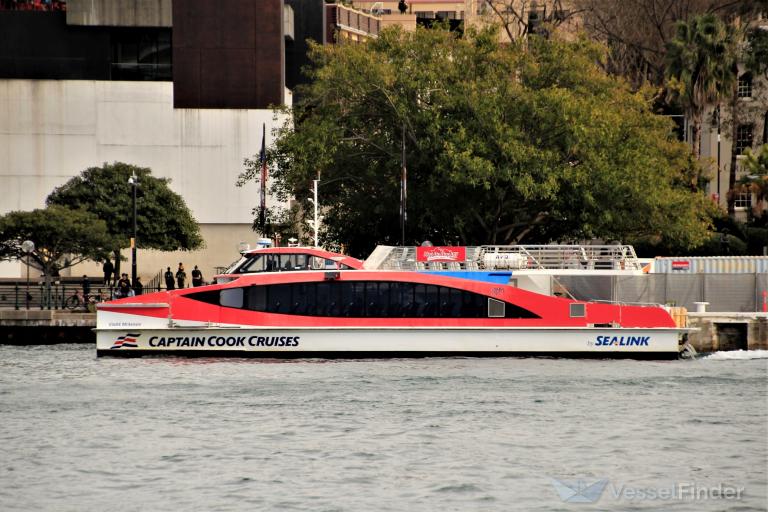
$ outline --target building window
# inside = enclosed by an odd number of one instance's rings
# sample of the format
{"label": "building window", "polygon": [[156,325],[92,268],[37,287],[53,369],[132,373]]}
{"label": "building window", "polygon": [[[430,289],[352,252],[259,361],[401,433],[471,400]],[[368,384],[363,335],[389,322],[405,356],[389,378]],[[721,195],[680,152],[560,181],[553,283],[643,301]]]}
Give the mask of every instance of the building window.
{"label": "building window", "polygon": [[116,29],[112,34],[112,50],[111,79],[116,80],[138,80],[163,81],[172,79],[171,64],[171,34],[169,29]]}
{"label": "building window", "polygon": [[746,148],[752,148],[753,140],[753,127],[750,123],[750,125],[740,125],[737,129],[737,138],[735,142],[734,150],[736,151],[736,154],[742,154]]}
{"label": "building window", "polygon": [[532,34],[537,32],[541,25],[543,20],[543,12],[537,11],[529,11],[528,16],[528,32]]}
{"label": "building window", "polygon": [[746,209],[751,208],[752,203],[751,198],[751,193],[747,192],[741,192],[735,197],[734,206],[736,208]]}
{"label": "building window", "polygon": [[739,77],[738,82],[737,94],[739,98],[752,98],[752,77],[750,73],[745,73]]}

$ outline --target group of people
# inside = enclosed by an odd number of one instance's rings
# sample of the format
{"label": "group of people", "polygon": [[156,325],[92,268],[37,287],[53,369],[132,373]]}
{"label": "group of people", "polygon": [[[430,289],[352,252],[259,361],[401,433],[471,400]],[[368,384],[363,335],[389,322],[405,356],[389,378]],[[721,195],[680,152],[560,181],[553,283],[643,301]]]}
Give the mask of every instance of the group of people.
{"label": "group of people", "polygon": [[[118,275],[112,262],[107,258],[102,267],[104,278],[104,285],[108,287],[115,287],[117,298],[123,298],[142,294],[143,290],[143,284],[138,276],[132,283],[127,273],[122,273],[118,280]],[[84,275],[84,281],[86,279]]]}
{"label": "group of people", "polygon": [[[187,275],[182,262],[181,261],[175,274],[172,272],[169,266],[164,274],[164,278],[167,290],[172,290],[176,288],[181,289],[185,287]],[[202,286],[204,284],[202,273],[196,264],[191,272],[192,282],[192,286],[195,287]]]}
{"label": "group of people", "polygon": [[[103,265],[104,285],[108,287],[115,287],[118,298],[140,295],[143,291],[143,285],[139,277],[132,283],[127,274],[122,272],[119,280],[113,264],[109,259],[106,259]],[[164,277],[167,290],[180,289],[185,287],[187,275],[182,262],[181,261],[175,274],[171,271],[171,267],[167,267]],[[193,287],[201,286],[205,284],[202,273],[196,264],[191,273]],[[87,277],[84,275],[83,288],[90,287]]]}
{"label": "group of people", "polygon": [[[141,295],[144,287],[139,276],[132,283],[127,273],[122,273],[119,279],[113,263],[107,258],[102,267],[104,278],[103,282],[106,287],[115,289],[115,297],[122,298]],[[164,274],[165,283],[167,290],[180,289],[184,288],[187,276],[183,264],[181,261],[175,274],[171,272],[171,268],[169,266]],[[191,273],[193,287],[201,286],[205,284],[202,273],[196,264]],[[91,283],[87,275],[83,275],[82,286],[84,296],[86,297],[90,294],[91,288]]]}

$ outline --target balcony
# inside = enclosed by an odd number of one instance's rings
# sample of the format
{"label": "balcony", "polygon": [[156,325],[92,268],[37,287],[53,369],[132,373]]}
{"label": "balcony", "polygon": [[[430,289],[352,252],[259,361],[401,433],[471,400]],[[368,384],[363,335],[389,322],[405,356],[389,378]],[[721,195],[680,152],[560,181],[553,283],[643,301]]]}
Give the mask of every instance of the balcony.
{"label": "balcony", "polygon": [[326,6],[326,18],[327,22],[326,33],[326,42],[335,42],[335,37],[356,40],[372,37],[377,37],[381,29],[381,19],[375,16],[338,4],[330,4]]}

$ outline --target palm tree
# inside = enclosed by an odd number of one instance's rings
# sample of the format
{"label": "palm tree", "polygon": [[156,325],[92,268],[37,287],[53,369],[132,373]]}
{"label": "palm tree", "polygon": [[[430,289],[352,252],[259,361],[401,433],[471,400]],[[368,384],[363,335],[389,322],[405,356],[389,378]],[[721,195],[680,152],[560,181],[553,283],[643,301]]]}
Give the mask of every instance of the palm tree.
{"label": "palm tree", "polygon": [[747,149],[744,154],[745,156],[744,167],[747,173],[739,182],[739,187],[734,190],[737,192],[745,192],[755,194],[756,198],[756,204],[753,209],[753,214],[757,214],[761,209],[761,205],[768,199],[768,143],[754,151]]}
{"label": "palm tree", "polygon": [[677,24],[675,37],[667,44],[666,65],[665,73],[667,80],[667,101],[678,100],[685,111],[686,117],[691,121],[693,129],[692,151],[696,158],[700,157],[700,138],[703,114],[706,107],[717,104],[725,93],[731,90],[737,79],[734,65],[736,52],[732,30],[712,13],[695,16],[687,22],[681,21]]}

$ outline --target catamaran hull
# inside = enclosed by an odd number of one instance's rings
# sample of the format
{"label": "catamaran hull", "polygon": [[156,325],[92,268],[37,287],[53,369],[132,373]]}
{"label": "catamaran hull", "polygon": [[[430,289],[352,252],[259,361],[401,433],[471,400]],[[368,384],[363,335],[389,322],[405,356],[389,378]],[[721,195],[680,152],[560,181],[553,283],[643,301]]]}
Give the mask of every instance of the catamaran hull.
{"label": "catamaran hull", "polygon": [[97,329],[97,355],[123,357],[155,355],[219,357],[223,356],[273,358],[345,358],[470,356],[475,357],[530,356],[651,359],[670,359],[679,357],[682,329],[666,328],[511,328],[419,328],[410,327],[390,328],[312,328],[255,327],[227,328],[210,327],[139,329]]}

